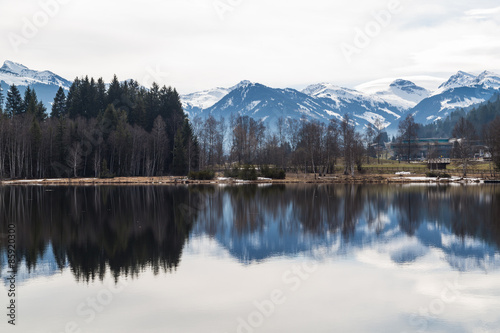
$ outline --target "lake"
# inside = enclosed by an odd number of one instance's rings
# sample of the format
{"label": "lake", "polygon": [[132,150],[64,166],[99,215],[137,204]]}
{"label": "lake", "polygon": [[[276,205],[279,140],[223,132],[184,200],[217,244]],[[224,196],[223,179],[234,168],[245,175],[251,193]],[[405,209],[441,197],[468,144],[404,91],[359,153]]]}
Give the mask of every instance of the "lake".
{"label": "lake", "polygon": [[[26,186],[0,187],[0,261],[2,284],[0,292],[1,332],[198,332],[242,333],[265,332],[500,332],[500,186],[490,185],[303,185],[60,187]],[[15,252],[9,252],[9,242],[15,244]],[[13,259],[14,270],[10,273],[9,260]]]}

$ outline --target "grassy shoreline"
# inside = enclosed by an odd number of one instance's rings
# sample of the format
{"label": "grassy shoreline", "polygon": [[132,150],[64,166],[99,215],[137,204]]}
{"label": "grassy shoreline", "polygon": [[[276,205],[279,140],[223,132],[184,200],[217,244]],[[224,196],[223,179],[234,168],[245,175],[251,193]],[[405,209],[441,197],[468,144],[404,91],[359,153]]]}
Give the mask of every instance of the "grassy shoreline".
{"label": "grassy shoreline", "polygon": [[335,175],[328,175],[324,177],[320,177],[312,174],[287,174],[287,178],[283,180],[260,179],[253,181],[245,181],[227,178],[210,180],[190,180],[186,178],[169,176],[161,177],[121,177],[101,179],[102,178],[70,178],[48,179],[31,179],[1,180],[0,185],[62,185],[66,186],[97,185],[176,185],[199,184],[297,184],[303,183],[330,184],[371,184],[393,183],[397,184],[412,183],[435,183],[474,182],[478,183],[483,180],[493,179],[487,175],[471,174],[465,179],[459,177],[447,178],[425,177],[425,174],[394,175],[388,174],[361,174],[353,176]]}

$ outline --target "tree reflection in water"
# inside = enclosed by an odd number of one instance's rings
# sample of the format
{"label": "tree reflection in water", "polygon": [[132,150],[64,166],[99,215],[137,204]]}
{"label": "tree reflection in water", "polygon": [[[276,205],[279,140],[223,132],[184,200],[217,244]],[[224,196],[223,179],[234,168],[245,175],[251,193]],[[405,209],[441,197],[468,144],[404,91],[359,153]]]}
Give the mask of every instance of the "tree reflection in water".
{"label": "tree reflection in water", "polygon": [[[51,243],[58,268],[70,267],[77,280],[84,281],[103,279],[108,269],[115,278],[121,275],[137,276],[142,270],[151,268],[156,273],[174,271],[179,264],[186,241],[194,232],[220,239],[223,246],[230,247],[252,234],[261,243],[259,258],[265,258],[274,252],[299,251],[299,239],[307,238],[319,242],[329,235],[338,235],[344,243],[353,242],[356,229],[360,224],[367,224],[376,236],[383,231],[387,219],[396,219],[400,230],[413,237],[422,224],[429,223],[448,229],[460,238],[471,237],[498,249],[500,245],[500,186],[405,186],[383,185],[305,185],[243,186],[193,186],[53,187],[15,186],[0,188],[0,233],[6,234],[9,222],[17,224],[17,251],[19,260],[24,259],[28,268],[32,270]],[[233,255],[241,258],[249,255],[234,250]],[[5,254],[6,244],[2,237],[0,249]],[[250,247],[249,243],[241,243],[241,248]]]}

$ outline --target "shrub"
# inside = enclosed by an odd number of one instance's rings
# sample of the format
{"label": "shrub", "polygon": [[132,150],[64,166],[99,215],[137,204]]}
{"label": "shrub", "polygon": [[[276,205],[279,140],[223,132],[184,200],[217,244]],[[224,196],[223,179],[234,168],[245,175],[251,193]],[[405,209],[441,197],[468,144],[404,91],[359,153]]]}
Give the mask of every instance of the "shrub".
{"label": "shrub", "polygon": [[451,178],[451,175],[446,173],[442,173],[433,171],[430,171],[426,173],[427,178],[428,177],[434,177],[447,178]]}
{"label": "shrub", "polygon": [[214,171],[208,170],[204,170],[196,172],[192,171],[191,171],[188,176],[189,179],[196,180],[213,180],[215,176],[215,175]]}
{"label": "shrub", "polygon": [[257,172],[254,167],[253,167],[249,165],[245,165],[244,167],[239,170],[238,178],[244,180],[257,180]]}
{"label": "shrub", "polygon": [[115,177],[114,174],[110,173],[110,172],[107,165],[107,161],[105,158],[102,163],[102,167],[101,170],[99,177],[100,178],[104,179],[113,178]]}
{"label": "shrub", "polygon": [[239,171],[238,167],[234,167],[233,169],[228,169],[224,171],[224,177],[233,178],[237,178],[239,175]]}
{"label": "shrub", "polygon": [[286,177],[286,173],[284,170],[280,169],[272,168],[272,169],[267,166],[263,166],[261,169],[261,173],[260,171],[262,177],[274,179],[285,179]]}

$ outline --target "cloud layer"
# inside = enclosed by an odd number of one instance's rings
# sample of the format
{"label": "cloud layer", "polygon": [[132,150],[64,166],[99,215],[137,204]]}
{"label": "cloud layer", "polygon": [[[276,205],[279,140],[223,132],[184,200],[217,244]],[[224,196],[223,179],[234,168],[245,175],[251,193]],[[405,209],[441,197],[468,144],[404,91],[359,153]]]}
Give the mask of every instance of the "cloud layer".
{"label": "cloud layer", "polygon": [[101,76],[108,82],[115,72],[121,79],[133,78],[146,83],[155,81],[176,87],[183,93],[220,86],[230,86],[244,78],[279,87],[302,87],[308,84],[325,81],[349,86],[380,78],[425,75],[446,77],[458,70],[477,72],[484,70],[500,71],[500,23],[498,2],[493,0],[457,1],[362,0],[358,1],[299,0],[155,0],[114,2],[90,0],[41,0],[20,2],[9,1],[2,4],[0,49],[4,58],[19,62],[35,69],[49,69],[69,79],[82,75]]}

